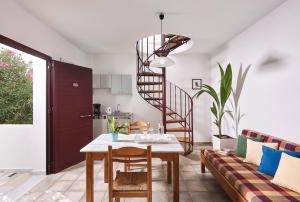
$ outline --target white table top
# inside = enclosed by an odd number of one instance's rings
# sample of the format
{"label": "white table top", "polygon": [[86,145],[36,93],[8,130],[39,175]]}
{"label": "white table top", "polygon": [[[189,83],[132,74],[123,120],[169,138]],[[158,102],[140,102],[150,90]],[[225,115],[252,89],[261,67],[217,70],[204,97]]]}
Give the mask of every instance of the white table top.
{"label": "white table top", "polygon": [[[146,148],[148,144],[135,143],[137,142],[134,141],[135,136],[134,134],[128,135],[123,135],[119,134],[119,137],[120,141],[113,142],[112,139],[111,134],[102,134],[80,150],[80,152],[97,152],[106,153],[108,150],[108,145],[112,145],[113,148],[118,148],[126,146],[129,146],[142,148]],[[152,153],[183,153],[184,151],[180,143],[176,140],[176,142],[172,143],[156,144],[158,143],[152,144],[150,144],[152,147]],[[174,136],[174,135],[169,134],[169,135]]]}

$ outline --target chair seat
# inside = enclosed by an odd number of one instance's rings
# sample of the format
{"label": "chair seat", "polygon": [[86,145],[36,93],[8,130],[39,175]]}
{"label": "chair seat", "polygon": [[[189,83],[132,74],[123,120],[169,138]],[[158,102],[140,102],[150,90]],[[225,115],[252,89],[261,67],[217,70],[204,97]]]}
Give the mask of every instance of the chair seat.
{"label": "chair seat", "polygon": [[113,190],[116,191],[147,191],[147,172],[123,172],[117,171],[115,180],[113,183]]}

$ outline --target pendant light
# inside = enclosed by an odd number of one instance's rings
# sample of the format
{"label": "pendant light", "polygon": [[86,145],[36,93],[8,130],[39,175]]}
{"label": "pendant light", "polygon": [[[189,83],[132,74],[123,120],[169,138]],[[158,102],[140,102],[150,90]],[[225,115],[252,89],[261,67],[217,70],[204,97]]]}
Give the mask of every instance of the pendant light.
{"label": "pendant light", "polygon": [[[171,66],[175,64],[175,62],[171,59],[169,57],[161,56],[159,57],[158,57],[151,61],[149,66],[152,67],[158,67],[158,68]],[[162,13],[160,13],[159,18],[161,21],[161,46],[163,46],[164,42],[164,38],[162,30],[162,22],[164,18],[164,14]]]}

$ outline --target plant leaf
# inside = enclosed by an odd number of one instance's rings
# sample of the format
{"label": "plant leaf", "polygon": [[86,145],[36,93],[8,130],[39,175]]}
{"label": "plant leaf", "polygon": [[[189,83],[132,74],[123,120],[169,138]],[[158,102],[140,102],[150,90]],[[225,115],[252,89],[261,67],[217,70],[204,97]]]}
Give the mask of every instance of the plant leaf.
{"label": "plant leaf", "polygon": [[232,85],[232,71],[231,66],[232,65],[228,64],[224,75],[221,79],[220,91],[221,103],[221,107],[223,108],[225,106],[226,102],[228,99],[231,93]]}
{"label": "plant leaf", "polygon": [[228,113],[230,117],[234,120],[234,117],[232,111],[227,110],[226,113]]}
{"label": "plant leaf", "polygon": [[221,78],[224,77],[224,71],[220,63],[218,63],[218,66],[221,74]]}
{"label": "plant leaf", "polygon": [[214,102],[213,103],[213,107],[210,108],[212,113],[213,113],[216,119],[218,118],[218,114],[216,106]]}
{"label": "plant leaf", "polygon": [[237,79],[236,90],[236,99],[235,97],[236,101],[236,107],[238,104],[239,100],[244,84],[246,77],[251,66],[252,65],[248,65],[244,73],[243,70],[242,63],[239,70],[239,74]]}
{"label": "plant leaf", "polygon": [[203,89],[198,92],[196,98],[198,98],[201,94],[206,93],[207,93],[213,98],[217,105],[218,107],[220,104],[220,103],[217,93],[211,86],[204,84],[202,86]]}
{"label": "plant leaf", "polygon": [[123,131],[119,131],[120,134],[128,135],[130,133]]}

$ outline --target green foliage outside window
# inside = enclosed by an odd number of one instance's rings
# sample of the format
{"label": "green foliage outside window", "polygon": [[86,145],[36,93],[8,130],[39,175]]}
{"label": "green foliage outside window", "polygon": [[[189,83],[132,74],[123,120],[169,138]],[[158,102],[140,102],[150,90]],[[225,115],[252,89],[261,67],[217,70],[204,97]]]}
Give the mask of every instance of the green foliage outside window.
{"label": "green foliage outside window", "polygon": [[32,62],[27,63],[22,59],[21,55],[14,52],[10,50],[2,48],[0,51],[0,124],[33,124],[33,83],[32,79],[33,73],[32,66]]}

